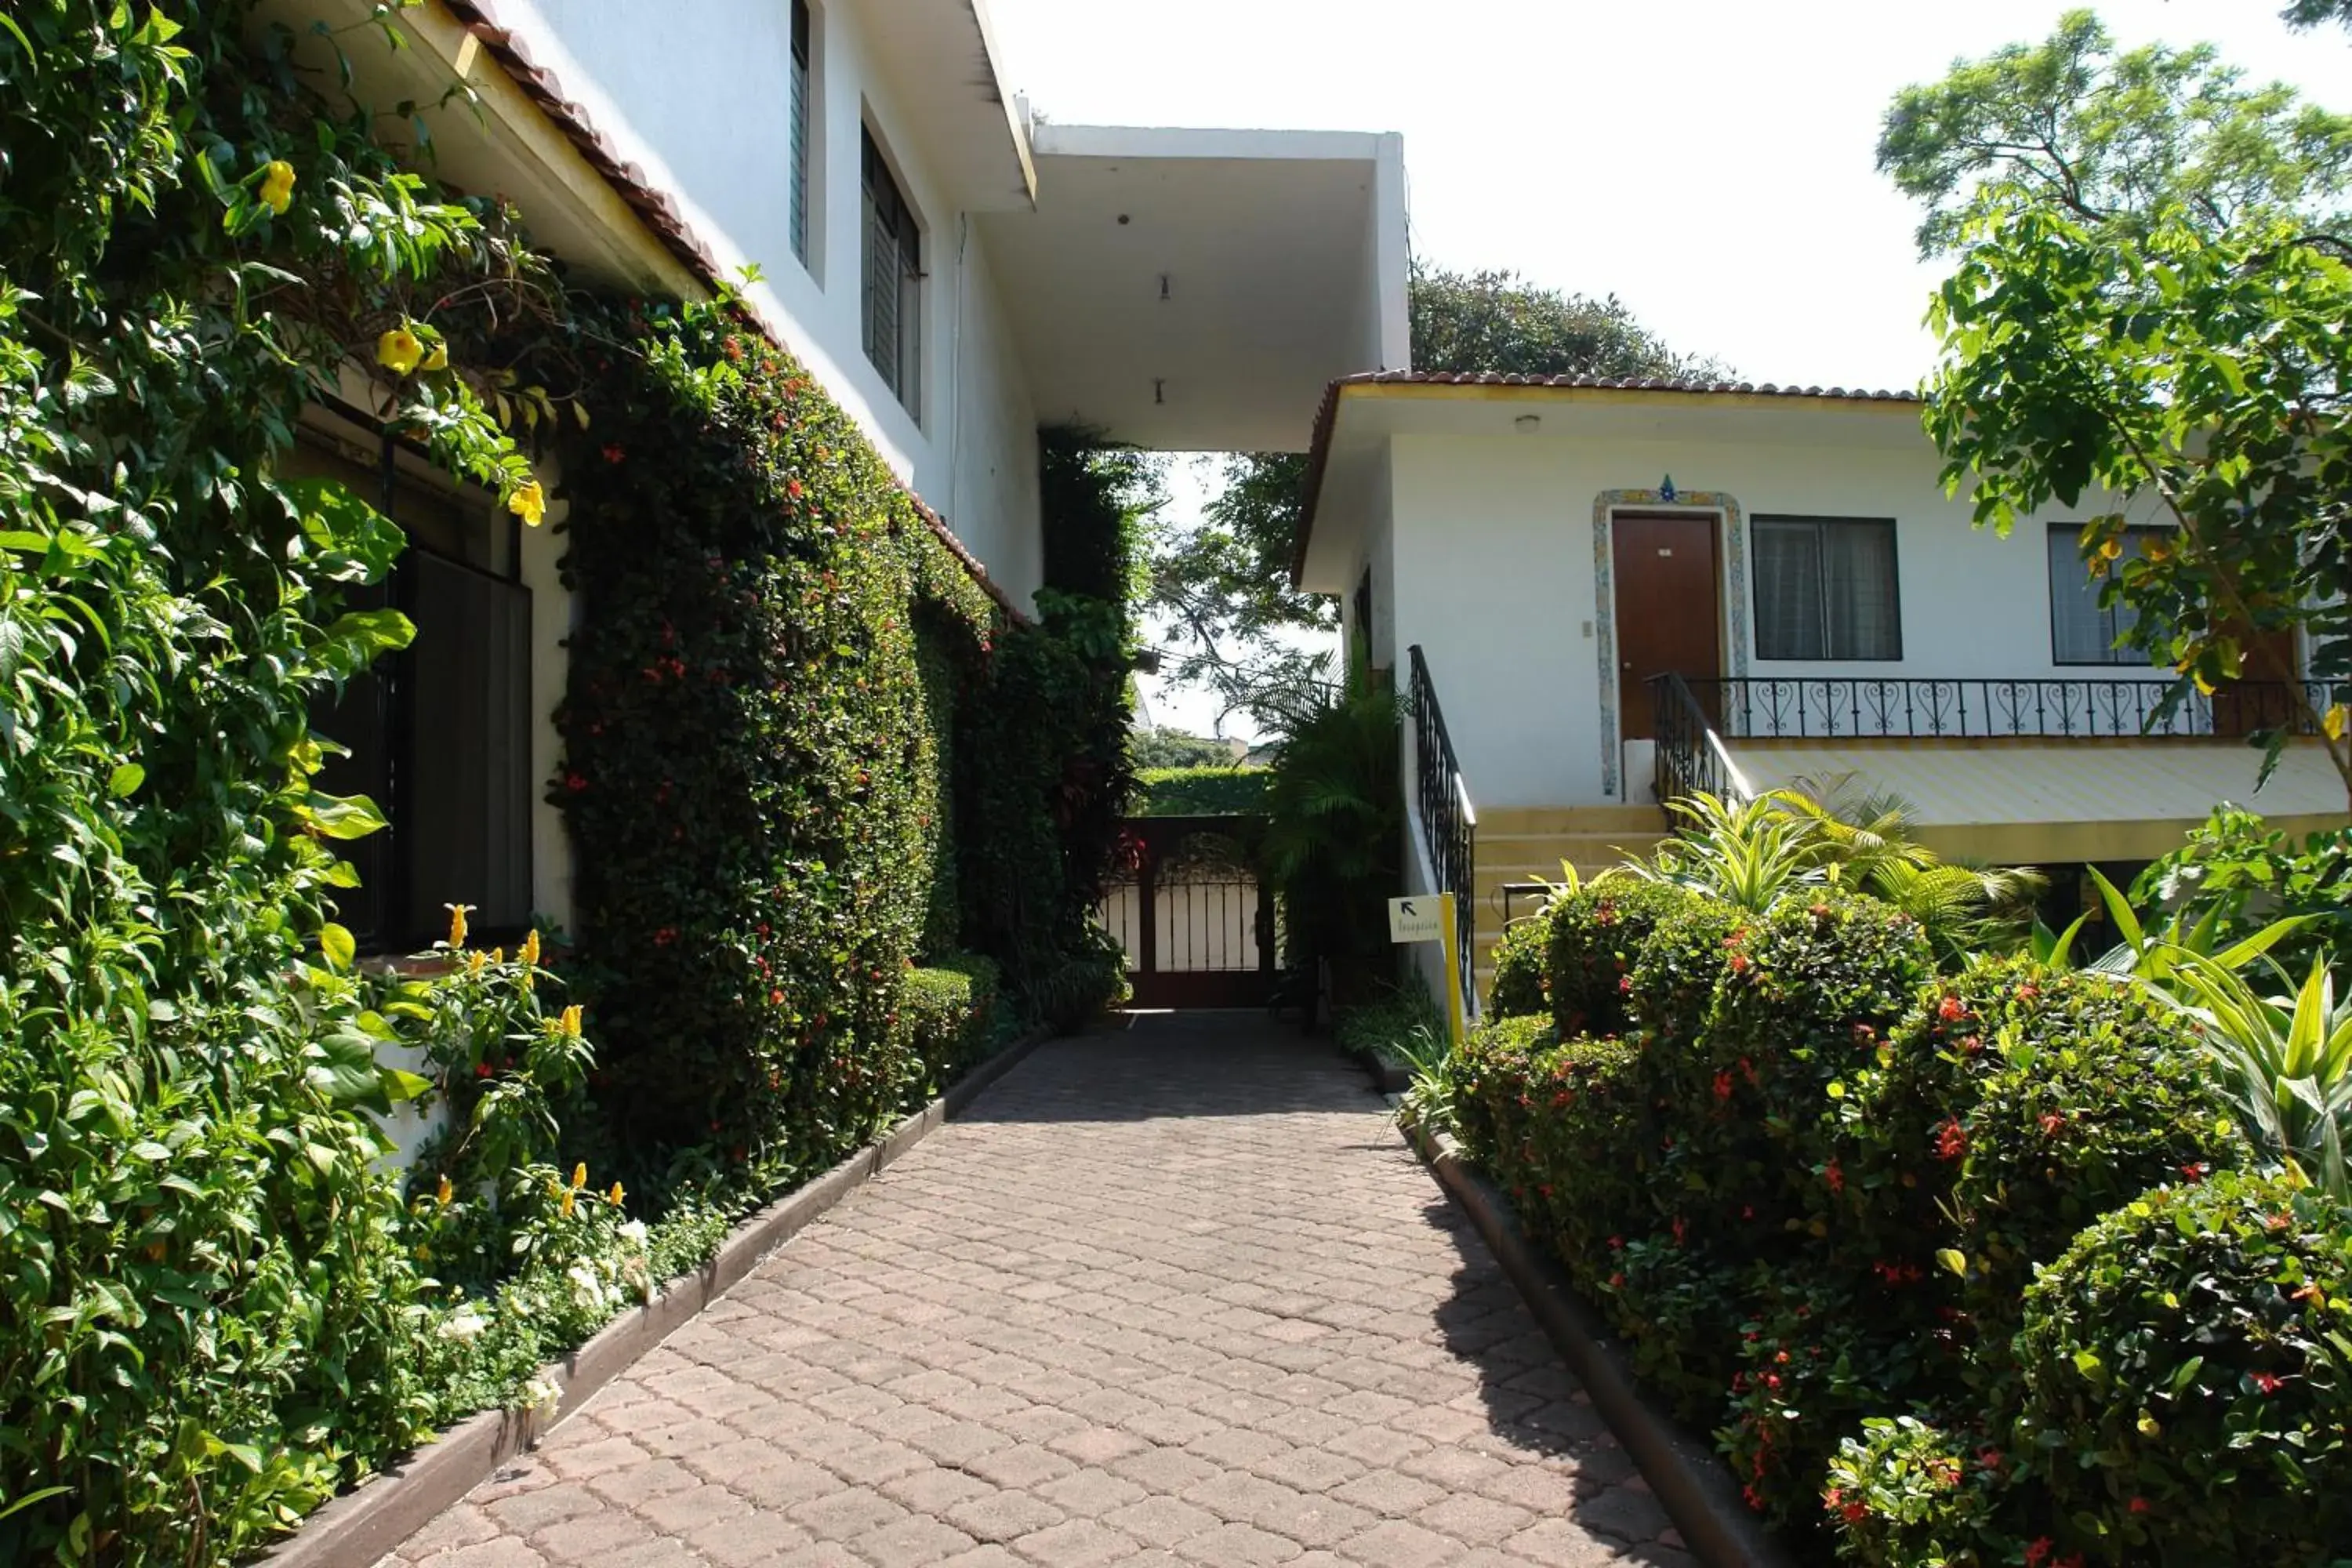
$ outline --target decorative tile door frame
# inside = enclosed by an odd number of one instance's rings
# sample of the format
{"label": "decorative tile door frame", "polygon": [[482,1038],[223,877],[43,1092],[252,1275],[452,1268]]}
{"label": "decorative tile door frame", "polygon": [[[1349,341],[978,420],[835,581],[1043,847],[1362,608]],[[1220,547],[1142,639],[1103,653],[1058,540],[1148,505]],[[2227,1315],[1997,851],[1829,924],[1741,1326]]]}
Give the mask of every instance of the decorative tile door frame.
{"label": "decorative tile door frame", "polygon": [[1594,499],[1592,519],[1597,609],[1595,623],[1600,694],[1601,774],[1604,795],[1621,801],[1627,797],[1620,793],[1622,749],[1613,573],[1613,515],[1618,510],[1714,513],[1724,563],[1722,615],[1730,676],[1744,677],[1748,668],[1748,595],[1746,583],[1746,530],[1738,500],[1724,492],[1633,489],[1602,490]]}

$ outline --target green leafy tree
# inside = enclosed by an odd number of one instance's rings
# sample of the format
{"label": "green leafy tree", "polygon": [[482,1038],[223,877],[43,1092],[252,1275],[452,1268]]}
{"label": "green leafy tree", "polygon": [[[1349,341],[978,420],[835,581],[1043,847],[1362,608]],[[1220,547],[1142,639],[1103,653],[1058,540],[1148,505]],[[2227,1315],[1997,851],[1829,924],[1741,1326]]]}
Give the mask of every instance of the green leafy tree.
{"label": "green leafy tree", "polygon": [[2295,0],[2281,13],[2282,20],[2297,28],[2310,28],[2332,21],[2352,28],[2352,0]]}
{"label": "green leafy tree", "polygon": [[[1880,166],[1928,205],[1922,247],[1956,251],[1958,264],[1930,310],[1943,350],[1925,420],[1946,458],[1946,484],[1971,489],[1976,521],[2006,532],[2021,516],[2103,492],[2112,505],[2083,528],[2083,552],[2107,601],[2136,611],[2133,642],[2181,677],[2174,701],[2265,670],[2263,651],[2298,637],[2308,648],[2312,686],[2289,681],[2284,707],[2252,703],[2273,766],[2290,731],[2315,732],[2352,792],[2345,700],[2352,681],[2352,548],[2347,548],[2352,450],[2345,402],[2352,388],[2352,243],[2327,230],[2343,204],[2352,121],[2301,105],[2284,87],[2250,91],[2206,49],[2117,54],[2089,13],[2070,13],[2050,42],[1959,64],[1941,84],[1905,90],[1887,116]],[[2174,531],[2123,562],[2126,517],[2154,514]]]}
{"label": "green leafy tree", "polygon": [[2177,50],[2159,44],[2121,53],[2092,11],[2075,10],[2041,45],[2011,44],[1979,60],[1958,60],[1942,81],[1903,89],[1886,115],[1877,151],[1878,168],[1928,209],[1918,234],[1923,254],[1962,248],[1964,229],[1989,202],[2041,205],[2085,224],[2144,235],[2163,214],[2210,234],[2251,221],[2291,214],[2309,226],[2326,227],[2341,214],[2344,182],[2352,166],[2352,119],[2305,102],[2286,84],[2247,85],[2243,72],[2221,63],[2210,45]]}
{"label": "green leafy tree", "polygon": [[[1269,721],[1327,667],[1310,645],[1339,625],[1337,607],[1329,598],[1293,588],[1291,564],[1303,511],[1307,458],[1297,453],[1236,453],[1223,459],[1223,487],[1191,531],[1162,523],[1151,538],[1146,612],[1167,626],[1170,679],[1180,686],[1209,687],[1233,710],[1252,710]],[[1723,367],[1712,359],[1676,353],[1612,296],[1598,300],[1542,287],[1512,271],[1416,268],[1411,281],[1410,317],[1413,363],[1421,371],[1624,378],[1722,374]]]}
{"label": "green leafy tree", "polygon": [[1137,770],[1213,767],[1230,767],[1235,763],[1232,749],[1223,741],[1167,730],[1136,730],[1129,733],[1128,748],[1129,764]]}

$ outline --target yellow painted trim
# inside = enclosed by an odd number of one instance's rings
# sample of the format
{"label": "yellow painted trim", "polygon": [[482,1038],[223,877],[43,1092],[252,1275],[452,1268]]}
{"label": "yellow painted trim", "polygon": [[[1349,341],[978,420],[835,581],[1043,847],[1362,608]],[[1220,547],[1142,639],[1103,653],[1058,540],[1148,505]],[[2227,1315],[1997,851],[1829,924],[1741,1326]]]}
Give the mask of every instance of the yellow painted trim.
{"label": "yellow painted trim", "polygon": [[544,176],[561,195],[583,210],[591,225],[657,289],[686,300],[700,300],[709,298],[705,282],[680,260],[488,51],[440,0],[424,0],[397,11],[397,21],[419,45],[475,93],[482,116],[506,132],[537,167],[525,173]]}
{"label": "yellow painted trim", "polygon": [[[1911,830],[1918,843],[1944,857],[2009,865],[2063,865],[2081,863],[2153,860],[2180,847],[2188,833],[2203,824],[2201,818],[2170,820],[1920,825]],[[2344,827],[2346,817],[2323,814],[2272,817],[2267,826],[2298,838],[2309,833]]]}
{"label": "yellow painted trim", "polygon": [[1493,403],[1573,401],[1642,406],[1688,406],[1695,398],[1704,398],[1710,406],[1789,410],[1792,405],[1832,405],[1867,408],[1901,415],[1917,421],[1920,404],[1865,397],[1750,393],[1673,391],[1661,389],[1411,382],[1360,383],[1343,384],[1339,389],[1342,399]]}

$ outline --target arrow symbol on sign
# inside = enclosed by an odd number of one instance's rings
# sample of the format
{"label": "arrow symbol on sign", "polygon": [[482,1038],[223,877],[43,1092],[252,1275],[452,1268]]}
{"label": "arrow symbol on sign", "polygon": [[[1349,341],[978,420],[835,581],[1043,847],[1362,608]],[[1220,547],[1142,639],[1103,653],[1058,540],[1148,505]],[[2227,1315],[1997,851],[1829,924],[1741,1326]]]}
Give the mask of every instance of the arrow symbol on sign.
{"label": "arrow symbol on sign", "polygon": [[1402,911],[1408,917],[1418,918],[1418,910],[1411,900],[1401,900]]}

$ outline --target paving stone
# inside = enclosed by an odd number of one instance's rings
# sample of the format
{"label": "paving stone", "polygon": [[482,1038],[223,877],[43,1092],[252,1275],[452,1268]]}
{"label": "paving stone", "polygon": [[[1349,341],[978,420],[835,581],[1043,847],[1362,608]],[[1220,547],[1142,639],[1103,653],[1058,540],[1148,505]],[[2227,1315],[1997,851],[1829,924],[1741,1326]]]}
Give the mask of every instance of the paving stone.
{"label": "paving stone", "polygon": [[378,1568],[1577,1568],[1611,1562],[1693,1568],[1679,1537],[1479,1241],[1387,1125],[1385,1107],[1328,1047],[1231,1016],[1178,1016],[1049,1046],[597,1394],[583,1409],[380,1563]]}
{"label": "paving stone", "polygon": [[1007,1542],[1059,1522],[1066,1516],[1062,1510],[1035,1497],[1017,1491],[996,1491],[951,1506],[945,1514],[948,1521],[982,1542]]}

